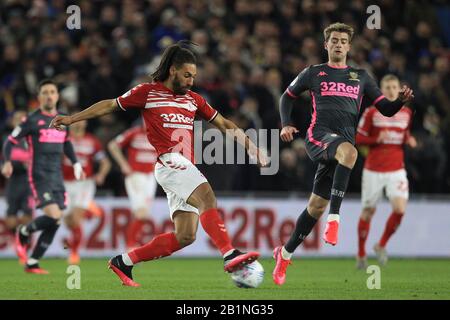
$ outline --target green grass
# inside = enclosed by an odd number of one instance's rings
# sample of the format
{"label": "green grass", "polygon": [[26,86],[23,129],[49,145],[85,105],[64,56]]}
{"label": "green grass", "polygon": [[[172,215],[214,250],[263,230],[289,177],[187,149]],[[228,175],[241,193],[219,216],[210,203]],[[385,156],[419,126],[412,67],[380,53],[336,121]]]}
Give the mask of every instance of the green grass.
{"label": "green grass", "polygon": [[[369,275],[364,271],[355,271],[353,259],[297,259],[289,269],[287,281],[284,286],[278,287],[273,284],[271,276],[274,261],[267,259],[260,260],[266,271],[264,283],[258,289],[241,289],[234,287],[228,274],[223,273],[221,259],[178,259],[170,258],[141,264],[134,269],[134,279],[142,285],[138,288],[123,287],[113,273],[106,268],[106,260],[98,259],[84,259],[81,264],[81,290],[69,290],[66,286],[67,277],[66,270],[67,266],[64,260],[54,259],[44,259],[40,265],[50,271],[51,275],[39,275],[25,274],[16,260],[0,260],[0,299],[172,299],[214,299],[242,299],[246,300],[263,299],[438,299],[450,299],[450,260],[418,259],[390,259],[388,266],[381,269],[381,289],[368,290],[366,284]],[[376,263],[370,259],[369,263]]]}

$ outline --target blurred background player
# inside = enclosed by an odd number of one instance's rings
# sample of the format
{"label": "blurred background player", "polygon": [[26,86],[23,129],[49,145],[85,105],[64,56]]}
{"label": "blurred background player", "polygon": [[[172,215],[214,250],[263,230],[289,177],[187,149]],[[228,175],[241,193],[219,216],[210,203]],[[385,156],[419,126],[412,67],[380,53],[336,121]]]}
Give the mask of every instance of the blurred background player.
{"label": "blurred background player", "polygon": [[[384,117],[374,106],[369,106],[365,111],[359,123],[356,139],[357,145],[367,145],[369,149],[362,175],[362,203],[363,207],[358,226],[358,243],[357,268],[366,270],[367,264],[365,245],[370,226],[370,222],[375,212],[377,203],[383,195],[384,189],[392,207],[392,212],[386,224],[383,235],[373,248],[381,265],[386,265],[387,257],[385,247],[389,239],[399,226],[404,215],[409,194],[407,174],[405,169],[403,144],[415,148],[417,144],[416,139],[410,135],[409,129],[412,121],[412,111],[406,105],[392,117]],[[398,98],[400,90],[400,80],[394,75],[388,74],[382,78],[380,85],[383,94],[389,101],[394,101]]]}
{"label": "blurred background player", "polygon": [[221,115],[200,95],[190,90],[197,74],[197,60],[193,52],[184,46],[185,42],[179,42],[166,48],[156,71],[152,74],[153,82],[139,84],[116,99],[103,100],[78,113],[68,116],[56,116],[50,126],[60,129],[75,122],[100,116],[118,111],[140,110],[147,129],[147,137],[158,153],[158,162],[155,168],[155,177],[167,194],[171,218],[175,226],[175,231],[157,235],[148,243],[127,253],[116,256],[109,261],[109,266],[126,286],[140,286],[133,281],[132,270],[135,264],[168,256],[194,242],[199,222],[223,256],[225,272],[232,272],[260,257],[258,252],[243,253],[233,247],[227,230],[217,208],[216,198],[210,184],[193,163],[194,150],[193,131],[194,119],[196,115],[211,123],[224,133],[229,134],[243,146],[251,156],[257,159],[259,165],[267,166],[267,159],[264,153],[254,145],[245,133],[232,122]]}
{"label": "blurred background player", "polygon": [[[24,224],[28,223],[32,220],[32,216],[34,209],[34,200],[31,194],[27,172],[31,157],[26,140],[23,138],[18,141],[18,143],[12,146],[11,155],[11,161],[13,168],[13,173],[7,181],[5,190],[5,194],[7,205],[6,218],[5,222],[14,239],[16,228],[19,224]],[[26,117],[26,111],[15,111],[11,118],[10,124],[13,129],[20,124]],[[20,217],[18,215],[20,211],[23,213]]]}
{"label": "blurred background player", "polygon": [[347,65],[347,55],[350,50],[354,32],[353,27],[342,23],[333,23],[324,29],[324,47],[328,54],[328,62],[307,67],[293,80],[280,98],[280,113],[282,124],[281,139],[285,142],[292,142],[294,134],[300,132],[292,124],[291,115],[295,100],[305,91],[309,90],[312,100],[313,113],[306,140],[306,149],[310,158],[318,164],[312,192],[307,206],[298,218],[295,229],[287,243],[274,249],[274,257],[276,261],[276,265],[272,275],[275,283],[281,286],[285,281],[286,271],[293,253],[308,235],[329,204],[330,206],[323,238],[326,243],[336,246],[338,239],[338,230],[340,219],[340,209],[348,184],[350,175],[357,158],[357,151],[354,146],[357,121],[363,96],[369,98],[373,105],[385,115],[392,116],[401,109],[405,101],[412,99],[412,90],[405,86],[395,101],[390,101],[383,96],[375,81],[369,76],[366,70],[352,67]]}
{"label": "blurred background player", "polygon": [[[17,145],[22,138],[26,138],[31,155],[31,162],[28,170],[30,186],[36,202],[36,207],[42,209],[44,213],[27,224],[18,226],[15,243],[18,256],[21,261],[26,261],[25,272],[39,274],[46,274],[49,272],[39,267],[39,262],[52,242],[61,222],[63,211],[66,207],[66,196],[63,182],[62,167],[62,159],[63,153],[71,160],[76,178],[83,178],[82,166],[78,162],[72,145],[68,138],[68,132],[65,127],[60,131],[49,127],[51,121],[57,114],[57,104],[59,97],[58,89],[56,83],[46,78],[39,83],[38,88],[39,109],[30,114],[21,124],[14,129],[4,146],[3,151],[5,162],[1,172],[7,177],[11,176],[14,170],[11,160],[13,145]],[[28,259],[27,250],[31,234],[38,231],[42,231],[30,257]]]}
{"label": "blurred background player", "polygon": [[[71,238],[66,242],[70,250],[68,261],[69,264],[79,264],[80,258],[78,250],[82,240],[82,220],[88,214],[91,216],[103,211],[95,205],[94,199],[96,191],[96,185],[103,186],[105,179],[111,168],[111,163],[106,155],[100,142],[94,135],[86,132],[87,121],[80,121],[70,127],[70,131],[69,135],[75,151],[78,161],[82,166],[85,173],[86,179],[77,181],[69,158],[65,157],[63,164],[64,182],[68,197],[68,212],[65,216],[65,222],[71,233]],[[98,162],[98,169],[95,174],[95,166]]]}
{"label": "blurred background player", "polygon": [[[132,220],[127,229],[126,242],[127,248],[130,250],[139,245],[143,245],[139,241],[144,219],[148,216],[150,208],[155,196],[157,185],[153,172],[157,159],[157,152],[147,139],[145,124],[141,121],[139,125],[127,130],[109,142],[108,147],[110,153],[120,167],[121,171],[125,176],[125,186],[130,203],[133,216]],[[122,149],[126,149],[127,157],[123,153]]]}

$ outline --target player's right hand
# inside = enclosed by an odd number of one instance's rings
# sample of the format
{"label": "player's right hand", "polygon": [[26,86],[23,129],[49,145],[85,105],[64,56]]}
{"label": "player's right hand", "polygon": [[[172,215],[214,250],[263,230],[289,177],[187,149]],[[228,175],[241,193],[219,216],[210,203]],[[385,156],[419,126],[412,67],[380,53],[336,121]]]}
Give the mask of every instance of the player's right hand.
{"label": "player's right hand", "polygon": [[381,143],[385,141],[388,138],[389,134],[387,130],[383,130],[381,131],[380,131],[376,141],[377,143]]}
{"label": "player's right hand", "polygon": [[72,124],[72,121],[70,116],[66,116],[58,115],[54,118],[53,118],[49,126],[50,128],[54,128],[60,131],[64,130],[66,126],[68,126]]}
{"label": "player's right hand", "polygon": [[133,171],[129,164],[125,164],[120,167],[120,168],[123,175],[127,176],[131,174],[132,174]]}
{"label": "player's right hand", "polygon": [[13,172],[13,167],[11,161],[6,161],[8,162],[5,162],[2,168],[2,173],[6,178],[10,178]]}
{"label": "player's right hand", "polygon": [[399,94],[399,98],[402,102],[406,103],[412,100],[413,100],[414,96],[413,91],[412,89],[405,85],[404,85],[401,90]]}
{"label": "player's right hand", "polygon": [[292,141],[294,137],[292,136],[296,133],[299,133],[299,130],[296,128],[292,126],[286,126],[282,128],[280,135],[281,140],[284,142],[288,142]]}

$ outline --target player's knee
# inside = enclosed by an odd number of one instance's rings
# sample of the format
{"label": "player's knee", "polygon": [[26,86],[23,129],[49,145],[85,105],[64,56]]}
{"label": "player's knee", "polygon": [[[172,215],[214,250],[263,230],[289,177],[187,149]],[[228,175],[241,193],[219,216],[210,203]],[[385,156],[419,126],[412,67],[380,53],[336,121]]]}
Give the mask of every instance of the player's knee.
{"label": "player's knee", "polygon": [[365,221],[370,222],[372,218],[375,213],[375,208],[364,208],[361,214],[361,219]]}
{"label": "player's knee", "polygon": [[353,167],[356,162],[358,155],[357,149],[352,145],[346,142],[341,145],[340,146],[339,155],[337,159],[339,163],[348,167]]}
{"label": "player's knee", "polygon": [[67,227],[70,228],[74,227],[74,223],[73,216],[70,214],[69,214],[64,217],[64,222]]}
{"label": "player's knee", "polygon": [[140,208],[136,210],[133,213],[135,217],[135,218],[140,219],[145,219],[147,215],[147,208]]}
{"label": "player's knee", "polygon": [[199,210],[202,212],[209,209],[218,207],[217,206],[217,203],[215,195],[211,188],[209,188],[202,196]]}
{"label": "player's knee", "polygon": [[313,201],[308,204],[308,208],[307,208],[310,215],[316,218],[318,218],[325,212],[327,205],[319,202]]}
{"label": "player's knee", "polygon": [[182,233],[180,234],[176,234],[177,239],[181,247],[185,247],[191,244],[196,240],[196,236],[195,233]]}

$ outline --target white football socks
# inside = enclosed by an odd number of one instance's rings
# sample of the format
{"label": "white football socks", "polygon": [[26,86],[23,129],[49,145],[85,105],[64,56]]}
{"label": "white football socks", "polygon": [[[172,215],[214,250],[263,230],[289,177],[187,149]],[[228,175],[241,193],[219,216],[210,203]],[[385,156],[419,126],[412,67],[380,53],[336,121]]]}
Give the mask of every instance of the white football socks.
{"label": "white football socks", "polygon": [[333,221],[337,221],[339,224],[340,220],[340,215],[338,214],[328,214],[327,220],[328,222]]}
{"label": "white football socks", "polygon": [[281,254],[283,259],[286,260],[290,260],[292,256],[292,253],[290,253],[286,250],[284,246],[283,246],[281,250]]}
{"label": "white football socks", "polygon": [[234,252],[235,249],[232,249],[223,254],[223,258],[225,258]]}
{"label": "white football socks", "polygon": [[133,262],[132,261],[127,253],[123,253],[125,254],[122,254],[122,259],[125,265],[129,266],[133,266]]}

